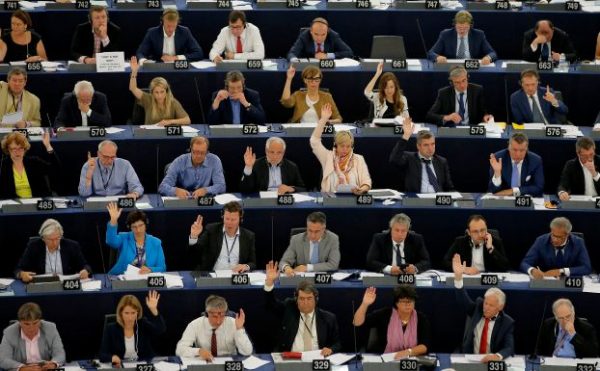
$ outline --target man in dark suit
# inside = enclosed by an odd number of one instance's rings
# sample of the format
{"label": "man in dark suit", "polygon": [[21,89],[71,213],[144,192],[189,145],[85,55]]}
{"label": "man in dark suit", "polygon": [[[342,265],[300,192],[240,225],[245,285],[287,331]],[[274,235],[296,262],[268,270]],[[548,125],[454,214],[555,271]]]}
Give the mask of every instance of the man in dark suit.
{"label": "man in dark suit", "polygon": [[266,141],[265,150],[266,156],[256,159],[256,154],[252,152],[252,147],[247,147],[244,157],[245,168],[244,168],[240,185],[240,190],[245,193],[249,193],[263,191],[277,191],[278,194],[301,192],[305,191],[305,186],[301,176],[297,165],[284,157],[286,148],[286,144],[284,140],[278,137],[271,137]]}
{"label": "man in dark suit", "polygon": [[560,298],[553,303],[552,308],[554,317],[545,320],[538,335],[536,354],[543,356],[549,356],[571,358],[589,358],[598,357],[598,342],[594,326],[584,318],[576,317],[574,307],[571,301],[565,298]]}
{"label": "man in dark suit", "polygon": [[430,261],[429,254],[425,246],[423,236],[410,230],[411,220],[406,214],[401,213],[392,217],[389,223],[389,230],[381,233],[376,233],[373,237],[367,255],[366,265],[369,270],[394,275],[398,275],[402,273],[414,274],[428,270],[430,266]]}
{"label": "man in dark suit", "polygon": [[302,29],[298,37],[288,53],[287,58],[290,60],[300,58],[333,59],[351,58],[354,54],[352,50],[342,39],[338,33],[330,29],[328,22],[324,18],[318,17],[312,21],[310,29]]}
{"label": "man in dark suit", "polygon": [[490,180],[488,184],[488,192],[501,196],[511,196],[530,195],[534,197],[539,197],[543,195],[544,185],[544,177],[542,159],[540,156],[528,150],[528,138],[524,133],[518,132],[514,132],[508,142],[508,148],[497,152],[490,155]]}
{"label": "man in dark suit", "polygon": [[446,63],[448,59],[480,59],[482,64],[485,65],[492,63],[497,57],[496,53],[487,40],[485,34],[482,30],[472,28],[473,26],[473,17],[470,12],[463,10],[457,13],[454,18],[454,28],[443,30],[440,34],[436,42],[428,53],[428,58],[432,61],[438,63]]}
{"label": "man in dark suit", "polygon": [[486,355],[481,359],[482,363],[506,359],[514,354],[514,320],[503,311],[506,300],[504,292],[495,287],[488,289],[485,293],[483,298],[479,296],[474,303],[465,290],[462,277],[466,266],[465,262],[461,263],[461,257],[457,254],[453,257],[452,264],[454,275],[454,284],[456,288],[456,296],[459,306],[460,304],[468,317],[463,338],[461,352],[467,354],[477,354]]}
{"label": "man in dark suit", "polygon": [[552,220],[550,224],[550,232],[542,235],[538,237],[525,256],[522,261],[520,267],[523,272],[528,274],[535,279],[542,279],[546,277],[577,276],[587,275],[592,273],[591,263],[585,243],[584,239],[571,233],[572,229],[572,224],[566,217],[557,217]]}
{"label": "man in dark suit", "polygon": [[527,123],[544,123],[547,125],[561,124],[565,116],[568,112],[568,107],[560,100],[555,96],[554,92],[548,85],[544,88],[539,86],[539,75],[537,71],[533,70],[523,70],[521,74],[520,84],[522,89],[511,94],[510,101],[513,122],[520,124]]}
{"label": "man in dark suit", "polygon": [[502,241],[496,233],[492,233],[488,230],[485,218],[480,215],[471,215],[467,222],[467,228],[464,235],[457,237],[444,257],[444,265],[447,270],[452,270],[452,260],[455,254],[460,255],[461,259],[466,262],[465,269],[463,273],[469,275],[475,275],[484,272],[506,272],[510,267]]}
{"label": "man in dark suit", "polygon": [[204,229],[202,225],[203,217],[198,215],[190,230],[189,245],[193,251],[201,256],[200,263],[196,269],[202,271],[231,270],[236,273],[242,273],[256,268],[255,237],[254,233],[240,226],[243,216],[242,205],[234,200],[223,205],[222,222],[209,224]]}
{"label": "man in dark suit", "polygon": [[250,89],[245,86],[245,79],[242,73],[238,71],[231,71],[227,73],[225,80],[225,88],[213,93],[212,98],[213,102],[210,109],[207,122],[211,125],[220,124],[233,124],[238,125],[251,124],[262,124],[266,121],[265,113],[260,101],[260,95],[257,91]]}
{"label": "man in dark suit", "polygon": [[571,194],[577,195],[596,196],[600,195],[600,156],[596,155],[595,150],[595,143],[590,137],[579,137],[576,143],[576,151],[577,157],[566,162],[562,172],[558,189],[558,196],[563,201],[569,200]]}
{"label": "man in dark suit", "polygon": [[94,90],[92,83],[88,81],[83,80],[76,83],[73,92],[65,95],[61,101],[59,111],[55,120],[55,127],[94,126],[106,127],[111,126],[112,120],[110,111],[105,94]]}
{"label": "man in dark suit", "polygon": [[458,66],[451,69],[449,73],[449,79],[452,85],[439,89],[436,100],[427,113],[426,120],[438,126],[446,126],[453,127],[459,125],[466,125],[475,126],[482,122],[486,122],[492,118],[492,115],[488,114],[485,105],[484,93],[482,86],[468,82],[468,74],[464,67]]}
{"label": "man in dark suit", "polygon": [[64,230],[60,223],[54,219],[47,219],[41,226],[38,233],[40,238],[31,238],[15,270],[15,277],[26,283],[31,281],[36,274],[62,274],[66,275],[79,274],[80,279],[86,279],[91,275],[92,269],[87,263],[84,257],[80,246],[78,242],[68,239],[63,238]]}
{"label": "man in dark suit", "polygon": [[418,152],[411,152],[405,151],[413,131],[413,126],[410,119],[405,119],[403,125],[403,136],[396,144],[390,155],[389,161],[399,169],[403,178],[403,183],[398,188],[404,192],[429,193],[455,190],[451,179],[450,172],[447,160],[443,157],[435,154],[435,138],[430,131],[420,131],[417,135],[416,142]]}
{"label": "man in dark suit", "polygon": [[78,25],[73,35],[71,46],[71,58],[81,63],[92,64],[96,63],[95,53],[119,51],[122,51],[121,40],[121,31],[119,27],[110,21],[109,23],[108,10],[105,6],[91,6],[89,13],[89,21]]}
{"label": "man in dark suit", "polygon": [[195,61],[203,59],[203,52],[197,41],[192,34],[189,28],[179,25],[179,14],[176,9],[168,8],[163,11],[162,20],[162,25],[150,28],[146,34],[136,53],[137,57],[141,65],[146,60],[162,62],[173,62],[176,60],[184,60]]}
{"label": "man in dark suit", "polygon": [[535,62],[542,60],[546,61],[550,60],[556,63],[560,62],[561,54],[564,54],[566,60],[572,62],[576,60],[576,52],[572,42],[568,34],[564,31],[554,26],[550,20],[539,20],[536,24],[534,28],[525,32],[523,38],[522,52],[523,58],[528,61]]}
{"label": "man in dark suit", "polygon": [[338,327],[337,319],[335,314],[317,307],[318,299],[318,292],[312,283],[302,280],[295,291],[294,298],[288,298],[282,301],[278,300],[273,293],[274,281],[279,277],[278,264],[271,261],[266,265],[266,277],[264,289],[267,309],[282,319],[275,347],[276,351],[293,351],[298,352],[320,350],[321,355],[325,357],[341,350],[341,346]]}

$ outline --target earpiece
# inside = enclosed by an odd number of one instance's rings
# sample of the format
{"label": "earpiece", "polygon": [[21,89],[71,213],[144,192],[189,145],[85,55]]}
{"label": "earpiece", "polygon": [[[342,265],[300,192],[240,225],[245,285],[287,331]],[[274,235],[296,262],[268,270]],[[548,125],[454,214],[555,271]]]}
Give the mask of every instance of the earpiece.
{"label": "earpiece", "polygon": [[239,214],[240,219],[239,224],[241,225],[243,222],[243,218],[244,212],[243,208],[241,204],[235,201],[228,202],[230,203],[225,204],[223,208],[220,213],[220,217],[222,222],[224,221],[224,212],[227,211],[231,213],[238,212]]}

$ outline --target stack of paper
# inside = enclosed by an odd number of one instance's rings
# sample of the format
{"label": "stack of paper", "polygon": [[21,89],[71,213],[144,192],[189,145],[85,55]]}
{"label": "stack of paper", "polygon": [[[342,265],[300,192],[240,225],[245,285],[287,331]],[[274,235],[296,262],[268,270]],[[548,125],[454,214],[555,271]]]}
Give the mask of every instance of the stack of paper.
{"label": "stack of paper", "polygon": [[243,361],[242,361],[244,368],[249,370],[253,370],[257,368],[261,367],[271,362],[256,357],[254,356],[250,356]]}

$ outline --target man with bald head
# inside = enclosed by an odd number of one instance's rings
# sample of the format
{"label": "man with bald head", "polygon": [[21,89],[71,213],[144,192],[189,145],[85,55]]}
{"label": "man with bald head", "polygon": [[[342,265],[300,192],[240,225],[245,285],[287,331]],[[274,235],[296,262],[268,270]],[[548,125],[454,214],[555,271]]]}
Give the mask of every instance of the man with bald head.
{"label": "man with bald head", "polygon": [[106,127],[111,126],[112,120],[110,111],[107,103],[107,99],[105,94],[95,90],[91,82],[83,80],[76,83],[72,93],[67,94],[62,98],[58,114],[55,120],[55,127],[92,126]]}
{"label": "man with bald head", "polygon": [[314,19],[311,23],[310,29],[302,29],[296,41],[288,53],[288,60],[303,58],[332,59],[351,58],[354,54],[352,50],[342,39],[338,33],[329,28],[329,23],[323,18],[319,17]]}
{"label": "man with bald head", "polygon": [[556,63],[560,61],[561,54],[564,54],[566,60],[573,62],[576,58],[576,52],[572,42],[568,34],[564,31],[554,26],[550,20],[539,20],[536,24],[534,28],[529,30],[524,33],[522,51],[523,59],[534,62],[541,60],[546,61],[550,60]]}

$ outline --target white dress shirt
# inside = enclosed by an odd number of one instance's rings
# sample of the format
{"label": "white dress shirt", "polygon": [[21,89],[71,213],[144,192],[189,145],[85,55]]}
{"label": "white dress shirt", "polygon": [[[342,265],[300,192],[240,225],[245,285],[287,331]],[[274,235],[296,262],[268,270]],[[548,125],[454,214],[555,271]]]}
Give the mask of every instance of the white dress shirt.
{"label": "white dress shirt", "polygon": [[[194,357],[198,356],[199,349],[205,349],[210,351],[213,326],[211,326],[208,317],[202,316],[189,323],[184,332],[176,347],[176,355],[182,357]],[[218,356],[227,356],[240,354],[246,356],[252,354],[253,350],[252,344],[244,328],[237,330],[235,324],[235,319],[231,317],[227,316],[221,325],[216,329],[217,349]]]}
{"label": "white dress shirt", "polygon": [[297,352],[301,352],[305,351],[303,338],[304,332],[310,330],[312,341],[312,350],[316,350],[320,349],[319,347],[318,340],[316,322],[315,311],[307,314],[301,313],[300,314],[298,330],[293,342],[291,351]]}
{"label": "white dress shirt", "polygon": [[484,243],[477,245],[475,245],[472,240],[472,259],[471,266],[477,269],[481,272],[485,272],[484,255],[484,248],[485,250]]}
{"label": "white dress shirt", "polygon": [[264,59],[265,53],[264,44],[258,27],[252,24],[247,22],[244,30],[240,36],[242,44],[242,53],[236,53],[237,48],[237,37],[233,36],[228,25],[222,28],[209,53],[209,58],[212,62],[217,55],[221,55],[224,51],[235,52],[234,59],[238,60],[259,59]]}
{"label": "white dress shirt", "polygon": [[594,183],[600,179],[600,173],[597,172],[596,176],[594,178],[592,175],[590,171],[579,161],[579,163],[582,168],[584,177],[585,193],[586,196],[596,196],[598,195],[596,191],[595,185]]}
{"label": "white dress shirt", "polygon": [[237,265],[239,261],[240,249],[239,240],[240,236],[239,227],[233,237],[228,236],[223,227],[222,248],[213,268],[213,270],[230,270]]}
{"label": "white dress shirt", "polygon": [[396,245],[400,244],[399,248],[400,254],[402,259],[405,259],[404,246],[404,241],[400,242],[395,242],[397,241],[392,240],[392,259],[391,264],[384,267],[383,272],[387,274],[391,274],[392,265],[393,266],[395,266],[397,261]]}
{"label": "white dress shirt", "polygon": [[[497,187],[501,186],[502,180],[501,176],[501,173],[499,177],[493,176],[492,179],[492,183]],[[521,161],[517,163],[518,175],[518,181],[520,187],[521,183],[521,177],[522,167],[523,161]],[[512,188],[514,196],[518,196],[520,195],[520,191],[519,187]],[[512,173],[512,167],[515,162],[511,160],[511,163],[509,164],[511,168],[511,175]],[[509,179],[508,181],[509,185],[511,183],[511,179]]]}
{"label": "white dress shirt", "polygon": [[[483,330],[485,323],[485,319],[482,315],[482,317],[478,324],[476,325],[473,336],[474,336],[474,347],[473,354],[479,354],[480,343]],[[487,338],[487,343],[486,354],[490,354],[491,337],[495,323],[495,319],[489,321],[488,325]]]}

